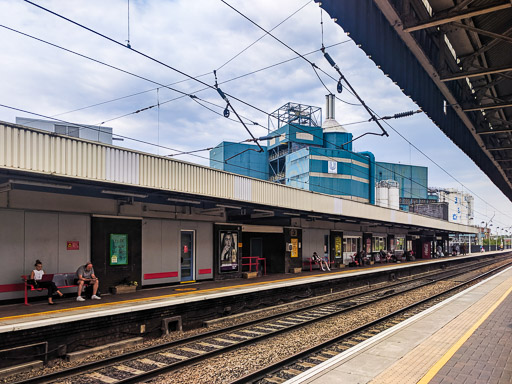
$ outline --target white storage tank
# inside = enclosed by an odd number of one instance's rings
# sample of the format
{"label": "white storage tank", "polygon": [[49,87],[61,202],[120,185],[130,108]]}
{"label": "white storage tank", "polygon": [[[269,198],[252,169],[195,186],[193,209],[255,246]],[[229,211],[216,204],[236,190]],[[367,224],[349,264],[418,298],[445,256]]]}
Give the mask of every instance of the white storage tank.
{"label": "white storage tank", "polygon": [[396,181],[392,180],[388,180],[387,182],[388,186],[388,206],[389,208],[399,210],[400,205],[399,194],[399,183]]}
{"label": "white storage tank", "polygon": [[376,205],[387,208],[389,205],[389,201],[388,186],[386,181],[381,181],[377,183],[376,190]]}

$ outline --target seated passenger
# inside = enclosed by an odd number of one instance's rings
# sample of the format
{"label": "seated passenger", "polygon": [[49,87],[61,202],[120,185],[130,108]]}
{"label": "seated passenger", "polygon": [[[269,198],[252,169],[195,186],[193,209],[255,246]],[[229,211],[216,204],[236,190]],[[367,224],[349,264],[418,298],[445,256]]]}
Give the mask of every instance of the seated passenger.
{"label": "seated passenger", "polygon": [[367,257],[367,255],[365,250],[362,250],[357,253],[356,258],[357,261],[359,266],[363,266],[365,264]]}
{"label": "seated passenger", "polygon": [[42,263],[40,260],[36,260],[35,265],[34,265],[36,269],[32,270],[30,277],[27,281],[27,283],[32,285],[35,288],[46,288],[48,292],[48,305],[55,305],[52,297],[54,293],[57,293],[61,298],[63,295],[58,289],[53,281],[41,281],[45,273],[42,267]]}
{"label": "seated passenger", "polygon": [[329,272],[330,270],[329,266],[327,262],[319,256],[318,255],[315,251],[314,253],[313,251],[312,260],[314,263],[318,263],[323,272],[325,269],[323,266],[324,263],[326,268]]}
{"label": "seated passenger", "polygon": [[77,277],[76,279],[76,283],[78,286],[78,292],[77,301],[85,301],[85,299],[81,296],[84,285],[92,285],[92,294],[91,299],[98,300],[102,299],[96,295],[97,291],[98,291],[99,281],[95,276],[93,266],[91,262],[87,262],[86,264],[79,267],[76,273]]}

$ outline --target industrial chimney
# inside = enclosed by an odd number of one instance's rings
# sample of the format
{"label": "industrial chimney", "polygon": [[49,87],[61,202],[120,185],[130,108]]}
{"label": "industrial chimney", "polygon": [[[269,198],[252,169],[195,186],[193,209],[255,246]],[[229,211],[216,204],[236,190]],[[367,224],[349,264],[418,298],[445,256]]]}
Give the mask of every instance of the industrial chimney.
{"label": "industrial chimney", "polygon": [[348,131],[338,123],[335,119],[335,94],[330,94],[326,96],[325,119],[322,125],[323,130],[324,134],[327,133],[345,133]]}

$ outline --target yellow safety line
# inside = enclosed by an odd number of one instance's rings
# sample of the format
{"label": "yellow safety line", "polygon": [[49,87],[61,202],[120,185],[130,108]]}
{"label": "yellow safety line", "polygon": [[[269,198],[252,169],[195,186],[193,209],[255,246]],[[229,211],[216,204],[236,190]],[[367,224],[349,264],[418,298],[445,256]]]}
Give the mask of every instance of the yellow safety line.
{"label": "yellow safety line", "polygon": [[433,365],[430,369],[422,378],[417,384],[426,384],[430,382],[434,377],[441,369],[460,348],[478,328],[491,314],[506,298],[512,291],[512,287],[510,287],[495,304],[493,304],[489,310],[459,339],[443,356],[437,363]]}
{"label": "yellow safety line", "polygon": [[[222,287],[171,294],[151,297],[127,300],[110,303],[99,304],[76,307],[57,310],[47,311],[29,314],[18,315],[5,317],[1,317],[0,321],[5,320],[32,317],[43,315],[61,313],[73,311],[78,311],[86,309],[118,305],[116,304],[134,303],[144,301],[148,301],[167,298],[213,291],[252,286],[275,283],[274,282],[290,281],[314,277],[316,276],[335,275],[350,273],[355,272],[355,270],[346,270],[344,271],[334,272],[289,278],[271,281],[250,283],[233,286]],[[363,271],[371,270],[386,267],[383,265],[363,269]],[[427,262],[432,259],[426,260],[417,260],[420,262]]]}

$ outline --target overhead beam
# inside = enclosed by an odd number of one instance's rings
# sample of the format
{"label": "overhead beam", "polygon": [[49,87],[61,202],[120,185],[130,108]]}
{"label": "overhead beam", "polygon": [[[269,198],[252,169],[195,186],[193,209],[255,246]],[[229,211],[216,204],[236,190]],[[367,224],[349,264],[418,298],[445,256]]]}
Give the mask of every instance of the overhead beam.
{"label": "overhead beam", "polygon": [[495,116],[491,116],[490,119],[492,124],[493,121],[497,121],[503,124],[504,125],[512,126],[512,121],[505,120],[497,117]]}
{"label": "overhead beam", "polygon": [[490,7],[486,6],[476,7],[464,10],[456,13],[452,13],[448,12],[448,14],[443,16],[438,17],[434,17],[427,21],[422,22],[415,25],[404,28],[404,32],[411,32],[445,24],[464,19],[469,18],[476,16],[511,8],[512,4],[509,0],[496,5]]}
{"label": "overhead beam", "polygon": [[512,150],[512,147],[508,146],[510,147],[501,147],[491,148],[487,148],[487,150],[492,151],[499,151],[508,150]]}
{"label": "overhead beam", "polygon": [[512,37],[506,36],[502,34],[495,33],[478,28],[461,23],[455,22],[453,22],[452,25],[457,27],[460,28],[475,32],[476,33],[494,38],[495,39],[499,39],[509,43],[512,43]]}
{"label": "overhead beam", "polygon": [[469,5],[476,0],[463,0],[462,2],[456,5],[452,8],[451,7],[450,12],[457,12],[463,8]]}
{"label": "overhead beam", "polygon": [[484,110],[493,109],[500,109],[505,108],[512,107],[512,102],[506,102],[502,103],[490,104],[473,107],[463,109],[464,112],[468,112]]}
{"label": "overhead beam", "polygon": [[[508,65],[506,66],[490,68],[479,70],[467,71],[454,74],[447,76],[441,77],[441,81],[445,82],[450,81],[457,80],[474,77],[497,73],[512,71],[512,65]],[[512,43],[512,38],[511,41]]]}
{"label": "overhead beam", "polygon": [[[463,62],[470,62],[478,56],[479,56],[495,46],[496,45],[501,42],[501,41],[497,39],[493,39],[478,49],[478,50],[471,54],[460,58]],[[504,36],[508,36],[512,31],[512,27],[505,31],[500,34],[500,35]]]}
{"label": "overhead beam", "polygon": [[492,134],[504,133],[508,133],[512,132],[512,129],[498,129],[494,130],[482,131],[477,131],[477,134],[481,135]]}

